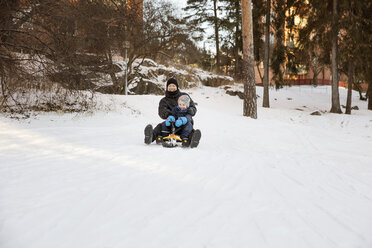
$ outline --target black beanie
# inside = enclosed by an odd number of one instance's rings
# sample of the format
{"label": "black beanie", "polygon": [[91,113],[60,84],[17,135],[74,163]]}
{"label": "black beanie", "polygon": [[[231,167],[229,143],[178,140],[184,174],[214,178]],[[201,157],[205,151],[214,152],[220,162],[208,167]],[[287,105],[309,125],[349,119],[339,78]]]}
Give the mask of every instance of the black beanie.
{"label": "black beanie", "polygon": [[177,87],[177,91],[179,87],[177,80],[173,78],[171,78],[167,81],[166,85],[167,89],[169,85],[172,84],[176,85]]}

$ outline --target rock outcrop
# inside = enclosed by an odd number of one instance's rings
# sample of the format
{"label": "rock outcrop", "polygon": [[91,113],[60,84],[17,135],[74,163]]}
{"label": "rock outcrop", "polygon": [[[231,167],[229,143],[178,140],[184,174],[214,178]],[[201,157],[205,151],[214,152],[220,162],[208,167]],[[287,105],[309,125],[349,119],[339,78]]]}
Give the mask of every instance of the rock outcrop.
{"label": "rock outcrop", "polygon": [[[128,89],[130,94],[142,95],[143,94],[153,94],[160,95],[164,94],[165,84],[168,79],[173,77],[177,80],[181,89],[186,89],[199,86],[200,85],[215,87],[234,84],[233,78],[225,76],[221,76],[188,66],[177,64],[166,66],[155,62],[149,59],[142,60],[136,60],[132,65],[132,69],[128,77]],[[105,93],[113,93],[114,89],[112,85],[102,85],[97,91]],[[116,74],[120,81],[123,80],[124,75],[124,69],[120,72]],[[117,66],[120,68],[125,68],[125,62],[117,62]]]}

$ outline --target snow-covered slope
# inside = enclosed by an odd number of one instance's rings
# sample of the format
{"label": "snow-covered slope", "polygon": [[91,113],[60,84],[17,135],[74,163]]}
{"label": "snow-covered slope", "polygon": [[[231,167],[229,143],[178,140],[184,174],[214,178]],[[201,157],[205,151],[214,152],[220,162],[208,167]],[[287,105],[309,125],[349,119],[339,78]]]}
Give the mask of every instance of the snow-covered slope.
{"label": "snow-covered slope", "polygon": [[[353,103],[361,108],[350,116],[325,113],[321,116],[311,116],[310,112],[330,110],[330,87],[294,87],[271,92],[271,109],[258,108],[258,120],[242,117],[242,102],[239,98],[226,95],[223,89],[204,87],[188,91],[198,104],[198,112],[195,118],[196,128],[202,129],[202,141],[197,149],[167,149],[153,144],[148,146],[143,143],[143,128],[148,123],[156,124],[161,121],[157,115],[157,106],[160,96],[100,96],[101,100],[110,108],[110,112],[100,111],[94,114],[39,114],[36,118],[20,122],[0,117],[0,248],[59,248],[204,247],[262,247],[289,248],[372,247],[372,112],[366,110],[366,104],[354,96]],[[345,102],[346,92],[341,89],[341,101]],[[258,87],[258,94],[262,96],[262,89]],[[261,107],[261,98],[257,101]]]}

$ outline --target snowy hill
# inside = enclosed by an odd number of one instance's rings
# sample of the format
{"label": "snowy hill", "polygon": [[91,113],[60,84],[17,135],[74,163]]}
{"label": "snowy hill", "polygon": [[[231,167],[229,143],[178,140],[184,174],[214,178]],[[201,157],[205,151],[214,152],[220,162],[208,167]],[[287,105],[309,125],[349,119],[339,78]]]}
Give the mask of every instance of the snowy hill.
{"label": "snowy hill", "polygon": [[[352,103],[360,108],[350,116],[324,113],[330,109],[330,88],[294,87],[270,92],[271,109],[258,108],[258,120],[242,117],[242,100],[226,94],[223,88],[202,87],[186,90],[197,104],[198,112],[195,118],[196,128],[202,129],[202,138],[198,149],[167,149],[153,144],[148,146],[143,143],[143,129],[147,123],[157,124],[161,121],[157,114],[157,104],[162,96],[115,96],[101,95],[102,109],[107,106],[109,111],[100,110],[93,114],[42,114],[26,121],[16,121],[0,117],[0,248],[65,248],[198,247],[311,248],[350,247],[371,248],[372,242],[372,112],[367,110],[367,102],[362,102],[355,96]],[[262,88],[258,88],[258,106],[262,105]],[[340,88],[341,102],[346,102],[346,91]],[[309,115],[315,111],[321,111],[321,116]]]}

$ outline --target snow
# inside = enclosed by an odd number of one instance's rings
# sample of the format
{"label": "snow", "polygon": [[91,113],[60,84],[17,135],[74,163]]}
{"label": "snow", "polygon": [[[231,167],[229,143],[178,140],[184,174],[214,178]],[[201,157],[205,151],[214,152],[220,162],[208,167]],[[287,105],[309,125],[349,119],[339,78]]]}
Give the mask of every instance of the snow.
{"label": "snow", "polygon": [[[152,144],[148,146],[143,143],[143,129],[147,123],[157,124],[161,121],[157,114],[157,104],[162,96],[115,96],[99,95],[102,106],[110,106],[109,111],[98,110],[94,113],[74,114],[41,113],[25,122],[0,117],[0,248],[55,248],[178,247],[220,247],[331,248],[372,247],[372,112],[367,110],[367,103],[359,100],[354,91],[353,103],[361,109],[349,115],[324,113],[320,116],[309,115],[314,111],[326,112],[330,109],[331,89],[325,86],[315,88],[303,86],[270,91],[271,109],[259,107],[257,120],[242,116],[242,100],[225,94],[222,88],[201,87],[187,91],[198,105],[198,112],[195,118],[196,127],[202,130],[201,144],[195,149],[168,149]],[[262,105],[262,88],[258,88],[258,106]],[[342,103],[346,102],[346,90],[340,89]]]}

